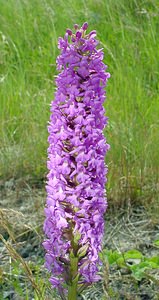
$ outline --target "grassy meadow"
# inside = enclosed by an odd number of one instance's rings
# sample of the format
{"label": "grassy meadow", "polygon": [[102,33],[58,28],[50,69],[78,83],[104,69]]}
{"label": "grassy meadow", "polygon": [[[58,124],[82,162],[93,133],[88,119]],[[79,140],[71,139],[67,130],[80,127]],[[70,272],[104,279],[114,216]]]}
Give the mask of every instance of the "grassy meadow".
{"label": "grassy meadow", "polygon": [[124,205],[127,201],[136,202],[141,200],[149,205],[153,199],[157,200],[157,194],[159,174],[159,40],[159,5],[157,0],[142,1],[112,0],[65,1],[61,0],[0,0],[0,133],[0,175],[2,180],[24,177],[33,178],[38,181],[46,176],[47,142],[47,123],[49,119],[49,106],[54,94],[54,75],[57,74],[56,67],[56,58],[58,54],[57,43],[59,36],[63,36],[66,28],[72,28],[75,23],[81,24],[88,20],[90,30],[96,29],[100,41],[105,53],[105,62],[111,75],[107,88],[107,100],[105,104],[106,112],[109,118],[109,125],[106,130],[107,139],[111,147],[106,159],[109,167],[109,175],[107,187],[110,205]]}

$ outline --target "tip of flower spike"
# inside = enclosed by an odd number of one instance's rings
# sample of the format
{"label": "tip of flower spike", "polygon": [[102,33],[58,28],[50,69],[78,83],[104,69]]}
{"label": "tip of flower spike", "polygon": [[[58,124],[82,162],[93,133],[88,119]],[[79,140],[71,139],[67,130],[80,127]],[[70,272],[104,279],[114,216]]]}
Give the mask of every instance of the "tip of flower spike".
{"label": "tip of flower spike", "polygon": [[88,26],[88,23],[86,21],[82,26],[83,31],[84,30],[87,30]]}
{"label": "tip of flower spike", "polygon": [[79,25],[78,24],[74,24],[74,28],[75,30],[79,29]]}
{"label": "tip of flower spike", "polygon": [[66,32],[70,37],[72,34],[72,30],[71,29],[67,29]]}

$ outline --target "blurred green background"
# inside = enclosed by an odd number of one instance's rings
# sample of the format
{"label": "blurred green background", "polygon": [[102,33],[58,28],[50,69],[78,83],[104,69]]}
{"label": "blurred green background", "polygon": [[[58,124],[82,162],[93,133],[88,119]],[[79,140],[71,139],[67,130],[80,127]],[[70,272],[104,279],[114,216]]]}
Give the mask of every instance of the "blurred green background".
{"label": "blurred green background", "polygon": [[53,98],[55,88],[54,83],[54,76],[56,72],[56,58],[58,54],[57,43],[58,37],[64,35],[66,28],[72,28],[75,23],[81,24],[88,20],[90,30],[96,29],[98,38],[101,42],[105,55],[105,62],[108,66],[108,70],[111,74],[107,88],[106,112],[109,118],[109,124],[105,133],[111,148],[106,158],[109,169],[108,182],[107,186],[109,202],[115,206],[123,205],[127,202],[140,202],[149,204],[154,199],[158,201],[157,196],[159,188],[159,54],[159,2],[154,0],[145,1],[139,0],[108,0],[68,1],[54,0],[0,0],[0,175],[2,180],[21,177],[34,178],[38,181],[46,176],[47,145],[47,123],[50,115],[49,106]]}

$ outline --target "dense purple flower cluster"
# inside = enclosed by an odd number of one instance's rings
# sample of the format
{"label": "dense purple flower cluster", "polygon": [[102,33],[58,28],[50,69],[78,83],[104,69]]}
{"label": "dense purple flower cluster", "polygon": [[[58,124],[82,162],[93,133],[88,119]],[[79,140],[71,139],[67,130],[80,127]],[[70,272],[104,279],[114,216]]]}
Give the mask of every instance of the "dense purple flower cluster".
{"label": "dense purple flower cluster", "polygon": [[87,22],[80,28],[75,24],[76,33],[74,35],[70,29],[68,29],[64,38],[59,38],[58,46],[61,52],[57,59],[57,68],[60,72],[56,79],[57,88],[54,101],[51,104],[51,116],[48,128],[49,133],[48,164],[49,172],[47,178],[47,204],[45,210],[46,219],[44,225],[44,230],[47,237],[43,244],[46,251],[46,267],[51,271],[52,275],[50,280],[53,286],[57,287],[63,282],[69,283],[70,255],[72,251],[79,259],[78,263],[79,279],[84,282],[91,283],[97,281],[99,277],[97,275],[99,260],[98,254],[101,249],[101,244],[104,228],[103,214],[105,213],[107,205],[106,199],[105,188],[107,168],[104,161],[105,155],[109,147],[103,133],[103,129],[107,123],[107,119],[104,115],[103,103],[105,100],[105,88],[107,80],[110,75],[105,71],[106,67],[103,61],[103,53],[102,49],[97,49],[98,42],[95,38],[96,34],[95,30],[86,35]]}

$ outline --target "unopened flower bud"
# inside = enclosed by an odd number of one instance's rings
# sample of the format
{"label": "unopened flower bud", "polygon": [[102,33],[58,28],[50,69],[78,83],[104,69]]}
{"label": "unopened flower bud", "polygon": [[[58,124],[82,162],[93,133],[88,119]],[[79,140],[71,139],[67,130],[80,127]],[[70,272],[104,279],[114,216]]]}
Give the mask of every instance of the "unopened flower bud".
{"label": "unopened flower bud", "polygon": [[87,30],[88,26],[88,23],[86,21],[82,26],[83,31],[84,30]]}

